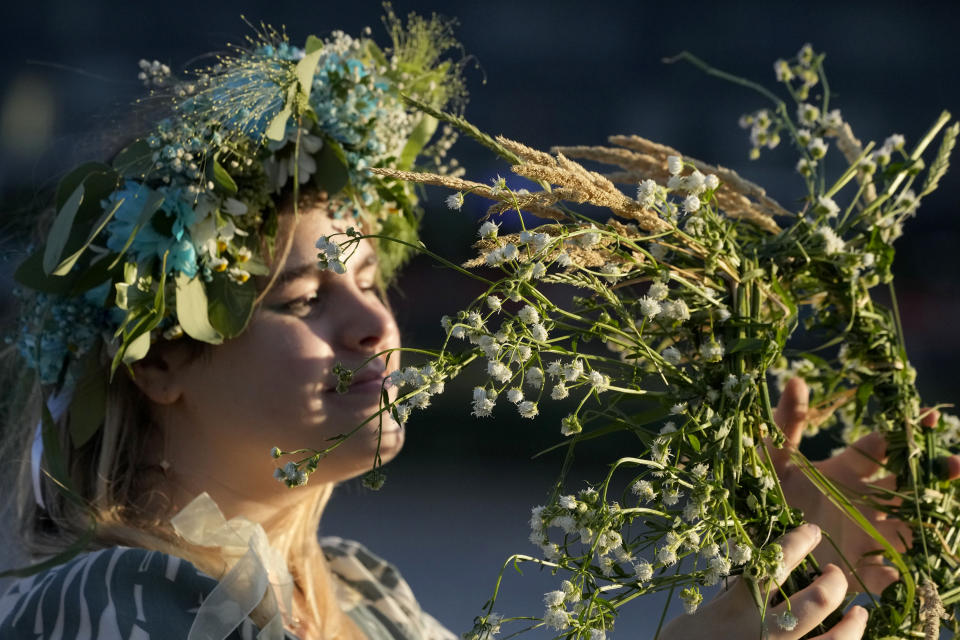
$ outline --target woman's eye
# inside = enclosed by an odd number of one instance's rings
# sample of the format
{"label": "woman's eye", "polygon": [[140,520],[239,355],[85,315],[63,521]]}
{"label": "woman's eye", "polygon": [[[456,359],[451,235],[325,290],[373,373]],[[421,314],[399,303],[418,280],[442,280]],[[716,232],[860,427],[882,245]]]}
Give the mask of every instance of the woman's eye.
{"label": "woman's eye", "polygon": [[280,310],[293,315],[301,317],[307,315],[313,311],[321,301],[320,297],[317,292],[301,297],[280,305]]}

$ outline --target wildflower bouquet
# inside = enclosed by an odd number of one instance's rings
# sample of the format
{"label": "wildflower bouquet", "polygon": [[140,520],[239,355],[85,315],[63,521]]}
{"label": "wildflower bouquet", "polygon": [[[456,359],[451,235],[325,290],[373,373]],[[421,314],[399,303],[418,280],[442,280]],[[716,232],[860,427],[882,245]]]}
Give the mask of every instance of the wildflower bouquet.
{"label": "wildflower bouquet", "polygon": [[[401,370],[392,377],[401,397],[383,408],[402,423],[471,362],[486,368],[486,381],[473,390],[472,414],[481,419],[512,405],[524,418],[535,419],[543,402],[566,403],[570,410],[557,427],[565,462],[547,505],[534,507],[530,523],[537,556],[515,555],[510,561],[538,563],[558,573],[558,589],[548,594],[540,622],[565,638],[602,638],[623,605],[643,595],[668,590],[692,613],[703,599],[701,590],[740,574],[759,594],[783,568],[778,538],[805,518],[786,498],[778,474],[784,435],[773,419],[770,385],[800,375],[812,388],[810,431],[837,422],[847,443],[875,430],[889,443],[883,467],[897,482],[872,486],[869,495],[849,495],[796,450],[788,458],[824,496],[868,534],[901,578],[871,600],[868,638],[936,637],[940,614],[960,601],[960,575],[957,489],[941,481],[938,464],[958,440],[957,419],[943,415],[933,429],[919,428],[925,417],[906,352],[892,284],[893,242],[945,173],[959,129],[946,112],[914,146],[894,134],[881,145],[860,143],[838,110],[831,110],[821,56],[806,45],[795,58],[776,62],[776,75],[795,107],[766,89],[709,67],[689,54],[680,56],[709,72],[757,89],[775,105],[743,117],[741,125],[750,129],[753,157],[786,139],[801,155],[796,167],[807,191],[799,211],[789,211],[737,174],[637,136],[612,136],[609,146],[556,147],[549,154],[502,137],[491,139],[461,119],[418,105],[478,139],[510,163],[512,171],[543,187],[532,192],[434,174],[375,168],[375,174],[453,189],[447,205],[458,210],[467,196],[493,201],[479,230],[478,256],[458,269],[486,288],[467,308],[443,319],[447,339],[428,365]],[[636,437],[635,449],[611,462],[606,476],[581,491],[571,491],[564,482],[578,444],[625,432]],[[877,508],[906,523],[912,535],[901,553],[862,512]],[[491,638],[507,620],[493,614],[496,593],[466,638]],[[785,599],[809,583],[818,568],[812,556],[780,588]],[[346,238],[323,239],[321,259],[333,260],[364,236],[352,230]],[[290,471],[309,470],[339,442],[290,464]],[[515,211],[522,231],[501,234],[496,218]],[[830,175],[824,160],[833,146],[845,161],[839,175]],[[790,359],[800,334],[820,342]],[[878,287],[889,287],[892,307],[882,305],[870,294]],[[613,166],[606,174],[587,169],[579,160]],[[789,609],[775,622],[787,628],[796,621]],[[384,480],[377,463],[367,480],[377,486]],[[573,205],[592,205],[589,215]]]}

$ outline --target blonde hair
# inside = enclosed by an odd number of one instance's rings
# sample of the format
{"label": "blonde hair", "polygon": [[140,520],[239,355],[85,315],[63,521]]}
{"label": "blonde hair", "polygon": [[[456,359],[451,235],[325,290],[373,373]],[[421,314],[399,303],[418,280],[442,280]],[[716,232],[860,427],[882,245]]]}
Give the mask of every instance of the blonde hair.
{"label": "blonde hair", "polygon": [[[81,500],[79,504],[45,474],[41,474],[40,487],[45,509],[35,503],[30,455],[35,428],[41,418],[44,391],[34,377],[21,375],[25,368],[14,346],[3,351],[3,374],[0,387],[11,390],[3,405],[5,428],[0,441],[0,459],[20,461],[6,469],[16,468],[15,490],[11,500],[18,526],[17,534],[23,550],[34,559],[53,556],[69,548],[94,528],[89,550],[118,545],[139,547],[171,554],[192,562],[198,569],[219,580],[231,567],[218,548],[192,545],[177,534],[169,522],[169,509],[156,509],[157,501],[166,498],[155,488],[164,471],[149,459],[151,444],[164,437],[151,412],[151,404],[125,371],[119,370],[108,386],[104,421],[94,435],[80,447],[74,447],[70,439],[69,411],[57,421],[59,441],[69,479]],[[331,483],[285,512],[282,522],[272,528],[271,545],[283,555],[305,602],[305,612],[323,639],[362,638],[362,633],[338,605],[333,577],[317,541],[320,518],[334,488]],[[277,606],[270,591],[250,616],[261,628],[272,616]],[[106,345],[100,345],[103,376],[108,376],[109,358]],[[208,346],[190,342],[194,357],[202,357]],[[325,193],[311,202],[326,202]]]}

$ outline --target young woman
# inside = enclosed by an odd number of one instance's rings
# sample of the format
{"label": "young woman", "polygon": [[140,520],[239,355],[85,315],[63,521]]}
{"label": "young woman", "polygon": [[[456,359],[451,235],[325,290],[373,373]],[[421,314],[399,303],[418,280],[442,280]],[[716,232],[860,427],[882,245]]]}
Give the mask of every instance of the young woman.
{"label": "young woman", "polygon": [[[362,169],[384,163],[407,169],[418,155],[442,159],[450,137],[424,148],[436,123],[404,106],[397,88],[437,107],[459,96],[457,66],[440,62],[439,53],[451,43],[446,25],[414,18],[406,28],[388,15],[394,45],[388,54],[368,41],[339,34],[297,50],[275,34],[188,80],[173,82],[163,65],[142,64],[144,80],[175,93],[173,114],[119,153],[109,165],[87,165],[66,177],[57,193],[57,214],[42,246],[16,273],[25,295],[18,355],[33,372],[18,391],[21,430],[7,429],[7,452],[19,448],[20,478],[16,507],[26,551],[49,566],[15,583],[0,601],[0,638],[179,638],[422,639],[455,637],[420,608],[395,569],[354,542],[316,538],[321,514],[334,484],[366,472],[375,457],[386,463],[403,447],[403,428],[387,414],[368,423],[311,469],[286,466],[277,472],[268,452],[277,444],[324,446],[378,410],[385,379],[398,365],[399,332],[380,294],[401,258],[391,244],[361,240],[344,256],[325,239],[356,227],[408,239],[415,230],[414,193],[402,184],[375,181]],[[761,637],[759,613],[746,587],[738,582],[699,614],[674,621],[665,637]],[[792,601],[801,623],[789,631],[769,623],[765,638],[799,638],[839,605],[848,587],[842,571],[829,567]],[[784,537],[785,566],[794,567],[819,542],[819,528],[806,525]],[[861,638],[866,617],[855,607],[824,637]],[[789,428],[803,409],[797,392],[784,405],[783,422]],[[338,372],[354,370],[348,382]]]}

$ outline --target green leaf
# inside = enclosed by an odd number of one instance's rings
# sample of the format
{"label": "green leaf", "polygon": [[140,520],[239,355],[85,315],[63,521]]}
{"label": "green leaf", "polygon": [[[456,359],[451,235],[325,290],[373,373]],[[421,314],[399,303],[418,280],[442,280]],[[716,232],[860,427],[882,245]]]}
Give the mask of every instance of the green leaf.
{"label": "green leaf", "polygon": [[77,213],[83,200],[84,190],[82,182],[74,190],[59,210],[49,233],[43,256],[43,272],[50,275],[56,268],[60,261],[60,257],[66,245]]}
{"label": "green leaf", "polygon": [[45,249],[43,247],[32,254],[19,265],[14,275],[16,282],[28,288],[45,293],[58,294],[64,294],[70,291],[72,287],[73,279],[66,277],[58,277],[47,275],[43,268],[43,260]]}
{"label": "green leaf", "polygon": [[349,178],[347,170],[347,161],[342,148],[337,142],[330,138],[325,138],[323,147],[315,159],[317,167],[314,179],[322,189],[326,191],[331,198],[338,193],[348,184]]}
{"label": "green leaf", "polygon": [[97,162],[89,162],[81,165],[73,170],[59,181],[56,193],[55,204],[58,211],[61,209],[67,200],[73,193],[77,187],[84,183],[88,176],[94,173],[102,173],[112,171],[110,166]]}
{"label": "green leaf", "polygon": [[252,314],[253,306],[256,296],[256,289],[252,279],[242,284],[236,283],[223,273],[214,273],[211,280],[206,286],[206,292],[208,299],[208,309],[210,325],[225,338],[231,338],[240,334],[245,328]]}
{"label": "green leaf", "polygon": [[297,85],[291,85],[287,92],[283,109],[270,121],[265,133],[267,139],[275,141],[281,141],[285,139],[286,133],[286,125],[293,111],[297,95]]}
{"label": "green leaf", "polygon": [[123,177],[143,179],[153,168],[153,151],[145,140],[138,139],[122,150],[114,157],[112,165]]}
{"label": "green leaf", "polygon": [[107,225],[122,204],[122,200],[114,204],[111,210],[105,213],[95,226],[81,246],[66,258],[61,261],[52,272],[52,275],[59,276],[63,276],[68,274],[83,253]]}
{"label": "green leaf", "polygon": [[300,92],[305,105],[309,98],[312,88],[314,74],[320,57],[323,51],[324,43],[320,38],[310,35],[307,40],[304,51],[304,56],[298,62],[296,68],[297,79],[300,86]]}
{"label": "green leaf", "polygon": [[767,341],[757,338],[740,338],[733,343],[727,351],[730,354],[740,352],[757,352],[762,351],[767,342]]}
{"label": "green leaf", "polygon": [[236,183],[223,166],[214,158],[213,161],[207,164],[207,178],[212,181],[217,189],[226,194],[231,196],[237,193],[238,187]]}
{"label": "green leaf", "polygon": [[433,135],[437,128],[439,121],[434,117],[424,113],[413,130],[404,147],[397,162],[397,168],[403,170],[407,170],[412,167],[418,155],[427,144]]}
{"label": "green leaf", "polygon": [[203,280],[199,277],[190,277],[182,273],[178,273],[175,280],[176,284],[176,307],[177,315],[180,325],[188,336],[197,340],[211,344],[220,344],[223,339],[221,335],[210,323],[208,311],[208,302]]}
{"label": "green leaf", "polygon": [[124,349],[121,361],[125,364],[131,364],[144,358],[148,352],[151,344],[150,334],[150,330],[146,330],[139,333],[134,339],[127,343],[126,348]]}
{"label": "green leaf", "polygon": [[701,453],[701,445],[699,439],[693,434],[687,434],[687,439],[690,443],[692,447],[697,453]]}
{"label": "green leaf", "polygon": [[107,396],[107,385],[108,381],[106,373],[101,365],[98,350],[92,350],[86,354],[82,362],[82,376],[77,384],[69,410],[69,430],[73,446],[77,448],[86,443],[97,431],[102,426],[105,415]]}

